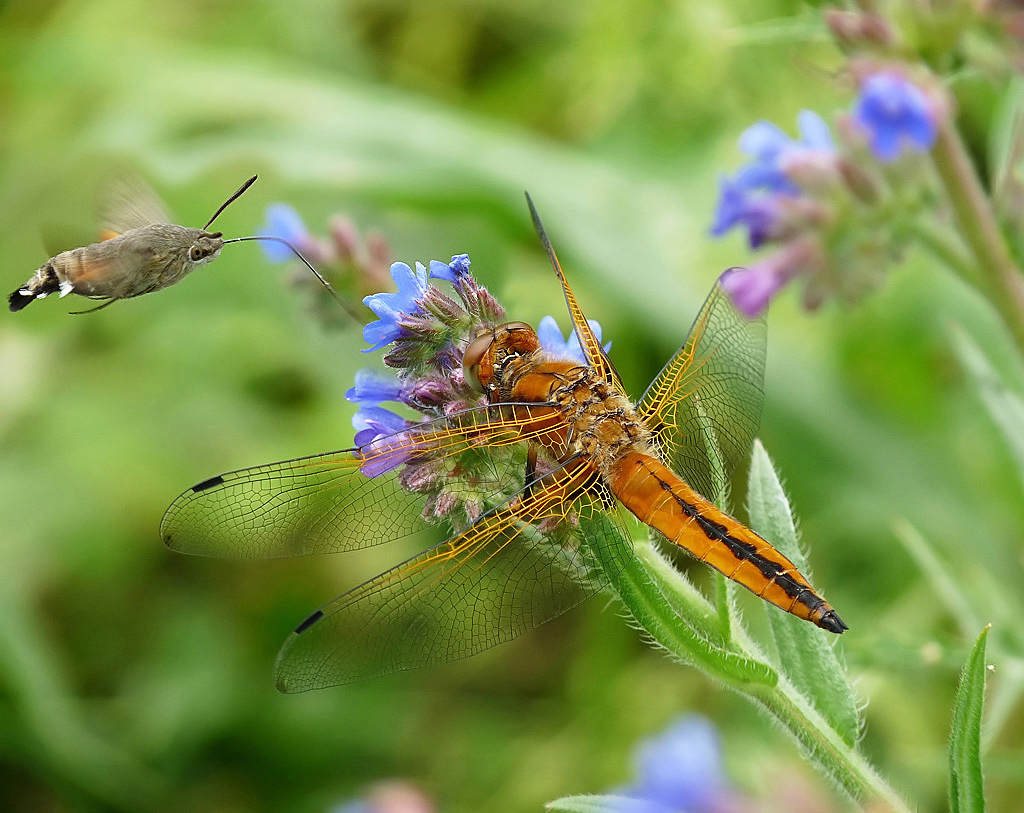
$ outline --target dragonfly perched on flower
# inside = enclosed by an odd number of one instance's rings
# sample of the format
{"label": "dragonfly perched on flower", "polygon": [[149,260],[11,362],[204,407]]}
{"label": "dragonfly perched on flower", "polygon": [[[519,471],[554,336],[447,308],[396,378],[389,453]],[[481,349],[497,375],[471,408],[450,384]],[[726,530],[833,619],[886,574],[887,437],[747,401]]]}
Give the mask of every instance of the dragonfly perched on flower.
{"label": "dragonfly perched on flower", "polygon": [[[396,379],[362,376],[349,397],[361,403],[354,448],[227,473],[201,482],[178,497],[162,519],[162,537],[173,550],[202,555],[261,558],[350,551],[402,538],[444,519],[453,528],[450,538],[346,593],[310,615],[288,638],[276,662],[276,681],[281,691],[304,691],[466,657],[542,624],[607,586],[608,573],[592,556],[599,543],[619,561],[632,555],[628,514],[773,604],[836,634],[847,627],[784,555],[712,503],[753,439],[760,417],[766,335],[764,322],[745,319],[717,284],[702,308],[688,338],[634,407],[593,326],[583,315],[530,201],[534,223],[562,286],[579,347],[545,347],[531,326],[506,320],[502,306],[471,276],[466,254],[416,271],[398,262],[391,268],[399,291],[364,299],[380,318],[363,331],[373,350],[389,346],[384,363],[399,371]],[[396,399],[422,414],[412,422],[378,405]],[[451,282],[458,301],[428,282],[430,278]]]}

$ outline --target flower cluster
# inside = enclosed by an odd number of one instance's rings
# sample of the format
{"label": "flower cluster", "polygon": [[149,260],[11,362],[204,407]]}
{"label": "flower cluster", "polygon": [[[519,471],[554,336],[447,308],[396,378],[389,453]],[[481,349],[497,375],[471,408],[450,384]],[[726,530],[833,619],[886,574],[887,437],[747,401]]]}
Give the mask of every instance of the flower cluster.
{"label": "flower cluster", "polygon": [[[391,251],[384,234],[372,231],[363,239],[351,219],[343,215],[334,215],[327,224],[328,237],[322,238],[311,234],[298,212],[287,204],[275,203],[267,206],[264,223],[258,231],[258,235],[281,238],[289,242],[319,269],[332,286],[353,296],[362,296],[380,288],[387,280],[387,271],[391,263]],[[305,269],[297,269],[292,279],[293,284],[310,290],[319,320],[327,324],[348,324],[349,320],[337,307],[317,280]],[[296,260],[287,246],[275,241],[262,241],[261,246],[267,259],[276,264]]]}
{"label": "flower cluster", "polygon": [[[360,369],[345,397],[360,407],[353,419],[362,472],[372,478],[399,468],[398,479],[404,489],[424,494],[426,518],[447,518],[457,527],[474,520],[485,509],[511,495],[516,479],[499,475],[498,471],[524,471],[523,450],[513,445],[488,450],[486,457],[468,442],[464,453],[440,458],[421,440],[423,426],[442,419],[446,425],[461,426],[469,439],[488,418],[481,410],[488,401],[465,380],[462,361],[466,348],[480,330],[496,327],[505,321],[505,310],[470,272],[470,257],[461,253],[446,263],[432,260],[429,265],[394,263],[390,271],[397,291],[369,295],[363,300],[377,318],[364,326],[365,353],[384,349],[383,361],[394,373]],[[553,356],[585,360],[576,336],[564,339],[553,318],[545,316],[537,333],[543,349]],[[416,419],[405,418],[383,405],[392,402],[418,414]],[[454,291],[454,298],[433,283],[444,282]],[[590,322],[597,336],[601,336],[600,324]]]}
{"label": "flower cluster", "polygon": [[761,313],[778,290],[795,277],[806,278],[805,305],[813,308],[833,294],[853,301],[878,282],[880,268],[900,256],[906,241],[905,219],[913,215],[924,196],[929,176],[908,158],[931,150],[945,109],[899,68],[867,63],[854,65],[851,72],[861,87],[851,113],[839,117],[838,144],[820,115],[804,110],[798,116],[799,138],[793,139],[771,122],[759,121],[743,132],[738,145],[749,160],[736,172],[721,179],[719,200],[711,228],[712,236],[721,236],[737,226],[745,229],[751,249],[774,243],[780,248],[744,269],[736,269],[722,282],[739,309],[752,318]]}

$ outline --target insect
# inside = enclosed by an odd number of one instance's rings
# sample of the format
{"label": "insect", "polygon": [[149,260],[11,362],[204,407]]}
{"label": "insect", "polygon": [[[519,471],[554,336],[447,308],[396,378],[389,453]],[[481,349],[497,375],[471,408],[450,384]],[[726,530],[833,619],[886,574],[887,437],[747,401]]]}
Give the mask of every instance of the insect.
{"label": "insect", "polygon": [[[402,474],[424,463],[457,480],[452,462],[476,453],[485,461],[464,488],[511,494],[446,540],[340,596],[303,621],[285,642],[276,664],[277,687],[286,692],[304,691],[466,657],[537,626],[604,588],[608,579],[588,554],[588,541],[599,539],[622,556],[632,556],[626,522],[629,514],[772,604],[837,634],[848,628],[783,554],[709,501],[748,449],[760,420],[766,335],[764,321],[747,321],[718,285],[707,298],[688,337],[635,406],[626,396],[618,375],[576,301],[531,201],[533,220],[562,288],[587,364],[555,358],[542,348],[533,327],[518,321],[481,329],[465,347],[462,360],[465,377],[486,397],[486,404],[422,423],[361,447],[232,472],[205,480],[176,498],[160,526],[163,539],[174,550],[201,555],[259,558],[351,551],[410,535],[427,523],[411,510],[423,501]],[[511,448],[522,452],[495,462],[486,457]]]}
{"label": "insect", "polygon": [[217,259],[225,244],[253,240],[272,240],[286,244],[321,281],[351,315],[351,309],[294,247],[281,238],[265,236],[224,239],[222,232],[210,232],[209,228],[219,215],[258,179],[255,174],[223,203],[202,229],[174,225],[156,195],[139,179],[123,178],[113,190],[102,217],[101,242],[63,252],[51,258],[24,284],[10,294],[8,299],[10,312],[20,311],[33,301],[57,293],[61,298],[71,293],[92,299],[107,300],[96,308],[71,313],[80,314],[100,310],[118,300],[147,294],[175,284],[194,270]]}

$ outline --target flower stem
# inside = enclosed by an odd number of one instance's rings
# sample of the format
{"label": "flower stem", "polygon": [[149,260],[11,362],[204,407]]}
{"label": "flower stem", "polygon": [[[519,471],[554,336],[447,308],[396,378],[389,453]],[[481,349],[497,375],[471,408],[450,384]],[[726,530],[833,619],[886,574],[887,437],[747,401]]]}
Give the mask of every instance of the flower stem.
{"label": "flower stem", "polygon": [[1024,352],[1024,280],[1011,255],[999,228],[988,198],[959,133],[950,120],[940,125],[936,143],[932,151],[934,163],[956,217],[961,232],[984,279],[984,290],[1001,314],[1020,349]]}
{"label": "flower stem", "polygon": [[695,666],[746,697],[783,727],[796,741],[812,763],[854,799],[879,803],[893,813],[910,813],[910,809],[874,769],[859,750],[844,740],[785,677],[768,664],[765,656],[752,641],[743,626],[734,619],[728,641],[719,635],[710,638],[705,634],[717,612],[683,576],[646,541],[634,542],[636,557],[620,557],[596,544],[591,547],[617,593],[636,621],[655,642],[679,660]]}

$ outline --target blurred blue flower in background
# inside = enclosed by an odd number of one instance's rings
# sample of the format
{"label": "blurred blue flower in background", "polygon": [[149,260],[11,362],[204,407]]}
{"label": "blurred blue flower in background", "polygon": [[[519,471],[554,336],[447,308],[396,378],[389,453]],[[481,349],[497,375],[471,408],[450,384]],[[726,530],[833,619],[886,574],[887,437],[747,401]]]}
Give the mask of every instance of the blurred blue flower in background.
{"label": "blurred blue flower in background", "polygon": [[[265,223],[257,230],[257,235],[276,237],[287,241],[301,251],[312,239],[301,217],[293,207],[282,203],[274,203],[267,207],[265,213]],[[269,261],[277,263],[288,262],[294,256],[288,247],[275,241],[261,241],[260,246]]]}
{"label": "blurred blue flower in background", "polygon": [[792,138],[772,122],[760,121],[746,129],[739,139],[739,147],[751,160],[739,168],[732,177],[722,176],[720,183],[720,194],[711,229],[712,236],[721,236],[738,224],[747,227],[750,248],[756,248],[776,234],[783,218],[786,201],[798,198],[802,193],[801,186],[793,179],[809,175],[805,167],[818,174],[835,158],[835,148],[828,127],[821,117],[811,111],[803,110],[798,114],[799,140]]}
{"label": "blurred blue flower in background", "polygon": [[634,784],[616,793],[622,800],[617,813],[718,813],[731,807],[734,797],[725,781],[717,732],[709,720],[699,715],[689,715],[677,719],[664,733],[642,742],[637,751],[637,779]]}
{"label": "blurred blue flower in background", "polygon": [[[542,318],[538,326],[537,335],[542,348],[553,355],[573,359],[583,364],[587,363],[581,346],[575,330],[571,329],[567,338],[563,336],[554,318],[549,315]],[[598,341],[602,339],[602,328],[596,320],[587,320]],[[604,347],[605,352],[609,352],[613,342],[608,342]]]}
{"label": "blurred blue flower in background", "polygon": [[417,261],[415,273],[406,263],[396,262],[390,268],[391,275],[398,289],[396,293],[377,293],[364,298],[363,302],[378,316],[378,320],[368,323],[363,330],[364,340],[372,346],[361,352],[372,352],[390,344],[402,335],[404,329],[398,324],[403,315],[416,313],[420,310],[417,301],[427,291],[428,279],[426,268]]}
{"label": "blurred blue flower in background", "polygon": [[872,152],[885,163],[895,161],[906,147],[919,152],[928,151],[936,141],[938,115],[925,94],[918,86],[898,74],[886,72],[871,75],[863,83],[853,111],[854,118],[867,132]]}

